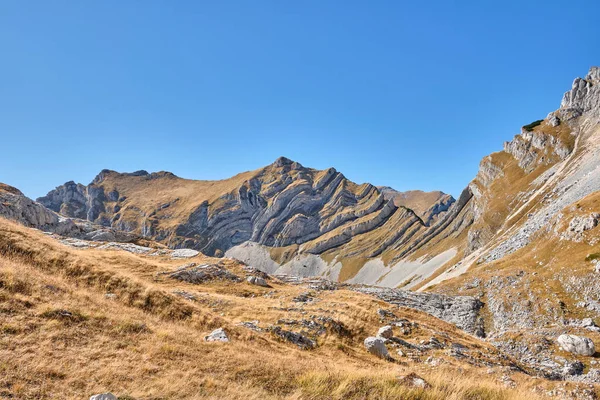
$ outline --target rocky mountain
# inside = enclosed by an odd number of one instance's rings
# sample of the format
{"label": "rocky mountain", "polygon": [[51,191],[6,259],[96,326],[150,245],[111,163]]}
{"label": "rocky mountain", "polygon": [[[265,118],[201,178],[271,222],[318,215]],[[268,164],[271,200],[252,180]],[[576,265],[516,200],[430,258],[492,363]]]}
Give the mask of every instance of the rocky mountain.
{"label": "rocky mountain", "polygon": [[[504,150],[487,157],[482,161],[478,175],[468,188],[474,194],[470,205],[474,220],[469,230],[462,258],[420,288],[448,294],[472,294],[485,303],[486,330],[496,344],[522,359],[526,358],[550,369],[559,361],[543,344],[548,337],[568,333],[584,336],[599,329],[595,322],[599,313],[600,288],[597,283],[600,270],[600,144],[600,69],[594,66],[584,79],[578,78],[564,96],[559,109],[549,114],[546,118],[523,127],[522,132],[504,146]],[[519,332],[519,340],[515,340],[515,332]]]}
{"label": "rocky mountain", "polygon": [[[216,312],[231,324],[237,315],[263,315],[271,321],[264,328],[255,320],[234,323],[259,334],[267,332],[302,349],[314,349],[329,342],[322,337],[331,328],[340,338],[335,347],[346,355],[357,354],[356,340],[341,339],[344,327],[327,315],[348,319],[348,299],[353,302],[350,321],[354,338],[366,336],[363,315],[373,302],[426,313],[487,341],[477,341],[471,350],[485,347],[504,362],[467,358],[447,342],[458,338],[455,331],[414,344],[395,335],[399,333],[414,341],[424,325],[438,323],[420,318],[418,325],[390,316],[388,309],[377,311],[382,322],[390,323],[362,342],[366,352],[390,362],[389,348],[399,349],[399,355],[417,363],[431,349],[447,349],[443,364],[466,363],[478,366],[510,366],[513,371],[574,383],[600,383],[594,343],[600,342],[600,279],[600,68],[594,66],[585,78],[577,78],[556,110],[524,127],[502,150],[482,158],[478,173],[456,200],[443,192],[397,192],[393,188],[354,183],[334,169],[315,170],[283,157],[263,168],[218,181],[188,180],[167,172],[120,173],[104,169],[88,186],[68,181],[34,202],[12,187],[0,184],[0,215],[32,228],[82,239],[79,243],[62,239],[62,246],[0,219],[0,255],[11,262],[19,248],[27,268],[38,269],[43,265],[76,268],[61,259],[81,260],[63,246],[73,246],[103,261],[98,281],[112,273],[125,275],[97,285],[118,291],[143,281],[147,288],[123,295],[125,306],[140,307],[146,312],[179,303],[173,295],[195,304],[191,315],[203,306],[202,316],[193,326],[216,328],[223,320],[206,321],[207,312]],[[179,259],[201,257],[203,263],[189,262],[167,272],[159,269]],[[151,299],[130,299],[158,287],[172,291]],[[219,329],[206,336],[208,342],[229,340],[225,330]],[[153,247],[99,242],[136,240],[146,238]],[[34,263],[27,238],[35,236],[41,245]],[[595,390],[584,391],[567,398],[597,398]],[[14,286],[14,279],[3,280],[0,273],[0,291]],[[552,397],[571,392],[564,387],[545,393]],[[136,257],[121,261],[118,251],[133,253]],[[282,293],[288,293],[291,303],[282,308]],[[280,318],[280,311],[288,315],[298,312],[298,319]],[[96,285],[86,274],[79,284]],[[184,310],[160,310],[161,317]],[[306,306],[314,316],[310,321],[304,317]],[[174,251],[157,246],[156,241],[173,249],[196,249]],[[29,289],[15,297],[15,301],[35,290]],[[238,304],[231,315],[226,304]],[[184,282],[184,287],[174,286],[173,280]],[[215,289],[206,282],[219,281]]]}
{"label": "rocky mountain", "polygon": [[[209,255],[233,257],[272,273],[288,273],[300,276],[321,276],[338,281],[410,288],[428,287],[465,272],[475,261],[499,259],[527,245],[531,236],[561,210],[597,190],[594,132],[598,109],[598,68],[592,68],[586,79],[577,79],[565,95],[560,108],[543,119],[523,127],[521,132],[500,151],[484,158],[477,175],[456,200],[441,192],[398,192],[390,188],[353,183],[333,168],[318,171],[282,157],[269,166],[220,181],[200,181],[184,179],[167,172],[149,173],[145,171],[126,173],[104,170],[87,187],[70,181],[37,200],[49,209],[68,217],[85,219],[96,224],[161,242],[172,248],[193,248]],[[546,207],[540,207],[541,201],[552,202]]]}
{"label": "rocky mountain", "polygon": [[393,199],[395,205],[408,208],[412,210],[423,220],[426,225],[430,225],[444,213],[445,213],[456,200],[452,196],[439,191],[425,192],[418,190],[414,190],[402,192],[397,191],[390,187],[378,187],[386,200]]}
{"label": "rocky mountain", "polygon": [[[87,187],[70,181],[37,200],[51,210],[71,218],[84,218],[93,223],[160,241],[173,248],[194,248],[206,254],[221,256],[230,250],[234,256],[247,251],[246,257],[262,258],[258,263],[271,272],[275,270],[266,264],[278,265],[299,256],[292,269],[305,269],[302,276],[326,272],[333,278],[340,274],[352,277],[356,262],[363,264],[370,258],[398,259],[420,245],[412,239],[421,237],[420,242],[428,241],[423,235],[447,212],[455,199],[439,192],[433,195],[414,192],[400,200],[399,195],[391,199],[371,184],[355,184],[334,169],[314,170],[282,157],[272,164],[259,170],[243,173],[224,181],[199,181],[183,179],[167,172],[149,173],[142,171],[126,174],[104,169]],[[342,273],[342,264],[331,269],[323,259],[332,255],[349,265]],[[390,285],[398,285],[403,277],[396,277]],[[262,253],[271,252],[266,258]],[[274,262],[271,257],[280,257]]]}
{"label": "rocky mountain", "polygon": [[103,241],[131,242],[137,239],[137,235],[98,225],[85,220],[66,217],[51,210],[25,196],[22,192],[15,188],[6,184],[0,183],[0,216],[17,222],[25,226],[38,229],[47,232],[55,233],[59,235],[90,240]]}

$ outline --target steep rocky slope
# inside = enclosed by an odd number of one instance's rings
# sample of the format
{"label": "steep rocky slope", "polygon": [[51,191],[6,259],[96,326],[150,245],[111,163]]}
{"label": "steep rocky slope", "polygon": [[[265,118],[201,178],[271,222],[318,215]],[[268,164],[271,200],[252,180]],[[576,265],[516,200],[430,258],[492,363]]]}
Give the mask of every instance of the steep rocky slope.
{"label": "steep rocky slope", "polygon": [[395,205],[405,207],[412,210],[423,220],[425,224],[430,225],[436,219],[442,216],[456,200],[452,196],[439,191],[425,192],[418,190],[414,190],[402,192],[397,191],[390,187],[377,187],[386,199],[393,199]]}
{"label": "steep rocky slope", "polygon": [[478,177],[470,184],[476,218],[470,231],[464,259],[424,285],[423,289],[449,294],[468,294],[476,296],[485,304],[484,309],[486,331],[494,342],[517,357],[551,367],[561,360],[547,350],[548,337],[571,332],[584,337],[598,331],[600,288],[597,283],[600,270],[600,137],[600,69],[592,68],[585,79],[576,79],[571,90],[565,94],[560,108],[526,129],[512,141],[505,144],[504,151],[484,159]]}
{"label": "steep rocky slope", "polygon": [[0,216],[17,222],[25,226],[65,236],[92,240],[126,242],[133,241],[138,238],[136,235],[94,224],[84,220],[69,218],[52,211],[25,196],[22,192],[15,188],[6,184],[0,183]]}

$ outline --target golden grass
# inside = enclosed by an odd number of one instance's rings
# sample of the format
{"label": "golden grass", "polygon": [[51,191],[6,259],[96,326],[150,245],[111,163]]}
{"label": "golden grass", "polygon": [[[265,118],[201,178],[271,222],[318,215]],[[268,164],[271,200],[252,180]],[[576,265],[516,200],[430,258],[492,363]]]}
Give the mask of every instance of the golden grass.
{"label": "golden grass", "polygon": [[[393,363],[380,360],[366,353],[361,342],[366,336],[373,335],[381,324],[375,312],[378,307],[394,308],[365,295],[345,290],[318,293],[317,302],[300,305],[290,300],[307,289],[272,281],[272,288],[261,288],[245,283],[213,282],[199,286],[155,277],[155,273],[178,266],[183,261],[141,256],[114,251],[68,249],[42,234],[0,219],[0,398],[37,399],[83,399],[95,393],[111,391],[125,399],[200,399],[215,398],[248,399],[515,399],[537,398],[532,391],[539,382],[520,374],[512,374],[519,385],[516,389],[506,387],[494,376],[447,356],[441,350],[433,355],[447,361],[435,368],[402,357]],[[344,324],[348,333],[341,335],[332,330],[318,337],[318,349],[303,352],[291,344],[280,342],[268,333],[257,333],[236,325],[241,321],[259,320],[263,327],[283,318],[303,319],[311,315],[331,317]],[[481,353],[481,358],[497,359],[497,350],[450,325],[420,312],[396,308],[396,315],[419,323],[419,328],[405,338],[415,343],[436,333]],[[412,389],[398,383],[398,376],[415,371],[433,386],[428,389]],[[207,343],[202,338],[216,327],[224,327],[231,338],[231,343]],[[187,301],[173,294],[173,290],[183,290],[197,297],[195,301]],[[242,274],[241,266],[233,261],[224,260],[233,273]],[[195,262],[217,261],[199,256]]]}

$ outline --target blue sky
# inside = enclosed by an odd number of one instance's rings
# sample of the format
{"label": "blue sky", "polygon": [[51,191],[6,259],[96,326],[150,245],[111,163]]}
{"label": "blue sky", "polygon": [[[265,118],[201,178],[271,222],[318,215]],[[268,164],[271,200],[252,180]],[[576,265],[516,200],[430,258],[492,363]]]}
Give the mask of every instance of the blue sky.
{"label": "blue sky", "polygon": [[67,1],[6,1],[0,3],[0,181],[16,186],[33,198],[70,179],[87,184],[102,169],[168,171],[190,179],[219,179],[269,164],[282,155],[319,169],[333,166],[353,181],[392,186],[397,189],[443,190],[456,196],[475,175],[480,159],[519,132],[520,127],[553,111],[575,77],[584,75],[590,66],[600,64],[599,1],[440,1],[418,2],[384,1]]}

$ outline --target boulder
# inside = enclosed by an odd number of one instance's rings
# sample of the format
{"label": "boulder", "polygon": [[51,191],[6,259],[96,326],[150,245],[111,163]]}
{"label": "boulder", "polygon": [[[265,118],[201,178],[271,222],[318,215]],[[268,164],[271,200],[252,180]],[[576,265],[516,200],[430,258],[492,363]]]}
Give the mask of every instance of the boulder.
{"label": "boulder", "polygon": [[376,336],[382,338],[388,339],[392,337],[393,337],[393,330],[391,326],[387,325],[388,326],[384,326],[379,329]]}
{"label": "boulder", "polygon": [[251,276],[247,277],[247,282],[254,285],[265,287],[269,287],[268,283],[267,282],[264,278],[255,276]]}
{"label": "boulder", "polygon": [[385,345],[384,339],[377,337],[369,337],[364,340],[364,345],[368,352],[380,358],[386,359],[390,358],[388,351]]}
{"label": "boulder", "polygon": [[118,400],[118,398],[113,394],[109,392],[108,393],[98,394],[94,395],[89,398],[89,400]]}
{"label": "boulder", "polygon": [[581,337],[574,335],[565,334],[559,336],[557,340],[561,348],[564,350],[574,354],[586,356],[592,356],[595,352],[595,347],[593,341],[590,339],[585,337]]}
{"label": "boulder", "polygon": [[411,373],[405,376],[401,376],[398,378],[401,385],[406,386],[411,388],[424,389],[429,388],[431,385],[421,377],[414,373]]}
{"label": "boulder", "polygon": [[205,337],[205,341],[210,342],[229,342],[229,339],[226,333],[223,328],[218,328]]}

